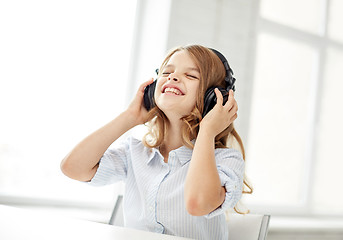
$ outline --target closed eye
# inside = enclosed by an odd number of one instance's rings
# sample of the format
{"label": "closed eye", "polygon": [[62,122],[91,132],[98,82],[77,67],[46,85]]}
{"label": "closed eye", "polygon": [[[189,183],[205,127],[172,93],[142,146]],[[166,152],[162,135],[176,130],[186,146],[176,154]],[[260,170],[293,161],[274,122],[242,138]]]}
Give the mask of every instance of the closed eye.
{"label": "closed eye", "polygon": [[193,75],[187,74],[186,76],[194,79],[198,79],[199,78]]}

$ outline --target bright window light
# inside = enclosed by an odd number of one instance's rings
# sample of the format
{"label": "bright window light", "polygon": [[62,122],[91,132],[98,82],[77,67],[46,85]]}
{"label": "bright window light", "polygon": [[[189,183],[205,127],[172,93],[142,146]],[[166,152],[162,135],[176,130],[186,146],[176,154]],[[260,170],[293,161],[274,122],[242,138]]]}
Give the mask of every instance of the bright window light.
{"label": "bright window light", "polygon": [[120,1],[90,1],[72,0],[50,1],[37,0],[29,1],[0,1],[0,103],[1,107],[0,130],[0,195],[16,197],[54,199],[82,202],[105,202],[113,199],[114,187],[106,188],[94,188],[67,178],[60,172],[60,163],[64,156],[81,140],[93,131],[110,121],[122,110],[125,105],[128,77],[130,51],[132,42],[136,3],[136,0]]}
{"label": "bright window light", "polygon": [[313,33],[320,33],[321,29],[323,17],[323,9],[324,5],[322,0],[287,0],[289,1],[281,0],[261,0],[261,16],[267,19],[295,28]]}
{"label": "bright window light", "polygon": [[256,67],[256,72],[253,93],[252,111],[250,121],[250,132],[247,150],[247,170],[254,183],[255,191],[251,199],[260,204],[280,204],[287,205],[300,203],[302,199],[302,187],[306,144],[308,129],[309,105],[309,86],[312,80],[312,72],[315,62],[315,51],[307,45],[268,34],[262,33],[258,36]]}

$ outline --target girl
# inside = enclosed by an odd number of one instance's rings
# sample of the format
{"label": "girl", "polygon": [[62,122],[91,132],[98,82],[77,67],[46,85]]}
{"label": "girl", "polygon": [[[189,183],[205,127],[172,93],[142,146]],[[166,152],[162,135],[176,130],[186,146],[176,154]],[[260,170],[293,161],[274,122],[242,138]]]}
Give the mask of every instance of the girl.
{"label": "girl", "polygon": [[[106,125],[84,139],[64,158],[61,164],[62,171],[71,178],[94,185],[106,185],[121,180],[125,181],[124,212],[125,226],[138,229],[198,239],[228,239],[228,231],[224,211],[234,207],[241,197],[244,183],[244,149],[240,138],[232,125],[237,116],[238,107],[231,89],[226,104],[221,93],[217,88],[213,91],[217,99],[214,107],[204,117],[204,95],[207,89],[214,86],[225,88],[228,66],[224,65],[215,50],[197,45],[191,45],[174,49],[167,55],[160,68],[154,91],[154,106],[147,112],[143,102],[145,88],[153,82],[153,78],[141,85],[134,99],[126,110]],[[130,137],[114,149],[108,149],[110,145],[131,128],[148,122],[149,131],[141,141]],[[226,147],[227,141],[234,138],[239,142],[243,156],[239,151]]]}

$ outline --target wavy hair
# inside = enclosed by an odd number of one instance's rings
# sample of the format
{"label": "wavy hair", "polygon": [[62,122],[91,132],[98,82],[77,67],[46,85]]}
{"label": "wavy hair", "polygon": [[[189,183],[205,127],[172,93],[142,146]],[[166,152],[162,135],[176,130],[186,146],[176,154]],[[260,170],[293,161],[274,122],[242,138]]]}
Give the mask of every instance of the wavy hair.
{"label": "wavy hair", "polygon": [[[173,54],[179,51],[186,51],[195,63],[200,72],[200,82],[195,106],[189,115],[182,117],[182,144],[193,150],[194,146],[192,142],[197,137],[199,129],[199,125],[202,119],[202,114],[204,107],[204,97],[207,89],[214,86],[219,86],[225,88],[225,69],[220,59],[212,50],[200,45],[188,45],[172,49],[166,56],[159,69],[159,76]],[[143,144],[150,148],[160,147],[163,143],[164,139],[168,132],[168,119],[164,113],[156,106],[148,112],[148,121],[146,124],[148,127],[148,131],[143,138]],[[242,140],[234,127],[233,122],[223,131],[215,137],[215,148],[224,148],[233,147],[238,144],[239,148],[238,150],[242,153],[243,158],[245,161],[245,152]],[[251,194],[253,191],[244,174],[243,184],[244,182],[243,193]],[[233,209],[238,213],[244,213],[236,209],[237,205]]]}

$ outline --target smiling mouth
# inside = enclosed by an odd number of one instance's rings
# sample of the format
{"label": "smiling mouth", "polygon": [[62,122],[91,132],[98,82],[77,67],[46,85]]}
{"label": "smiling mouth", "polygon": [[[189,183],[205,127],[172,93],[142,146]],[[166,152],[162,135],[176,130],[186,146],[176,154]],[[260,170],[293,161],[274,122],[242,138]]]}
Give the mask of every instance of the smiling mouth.
{"label": "smiling mouth", "polygon": [[184,95],[181,91],[175,88],[168,87],[164,89],[163,93],[167,93],[168,94],[181,96]]}

